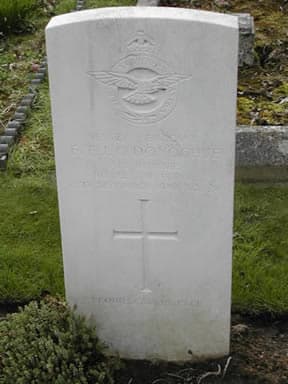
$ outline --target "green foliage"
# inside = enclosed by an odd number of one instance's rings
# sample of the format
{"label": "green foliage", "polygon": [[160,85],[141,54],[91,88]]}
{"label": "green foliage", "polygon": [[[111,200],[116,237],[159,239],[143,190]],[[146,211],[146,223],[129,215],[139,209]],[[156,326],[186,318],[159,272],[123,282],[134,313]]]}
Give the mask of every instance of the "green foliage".
{"label": "green foliage", "polygon": [[87,325],[84,318],[79,316],[64,303],[52,298],[48,298],[40,303],[32,302],[18,313],[9,316],[7,320],[0,322],[0,384],[7,384],[105,384],[113,384],[113,372],[118,368],[118,360],[105,358],[103,345],[99,342],[94,328]]}
{"label": "green foliage", "polygon": [[37,4],[37,0],[1,0],[0,5],[0,32],[5,33],[9,31],[13,31],[20,28],[23,29],[23,24],[28,14]]}

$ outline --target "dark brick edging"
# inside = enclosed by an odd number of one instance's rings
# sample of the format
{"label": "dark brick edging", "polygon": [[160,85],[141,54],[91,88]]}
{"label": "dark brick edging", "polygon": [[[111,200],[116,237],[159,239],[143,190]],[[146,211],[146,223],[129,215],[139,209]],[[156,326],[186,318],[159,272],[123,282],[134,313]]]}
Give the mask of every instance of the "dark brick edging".
{"label": "dark brick edging", "polygon": [[[37,71],[34,75],[31,81],[28,89],[28,93],[23,97],[18,105],[14,114],[12,118],[8,123],[2,135],[0,135],[0,170],[6,170],[9,154],[10,147],[14,144],[19,137],[24,126],[28,113],[33,106],[33,102],[37,96],[39,86],[45,78],[47,71],[47,59],[45,55],[40,63],[39,67]],[[85,0],[77,0],[76,5],[75,11],[79,11],[83,9]]]}

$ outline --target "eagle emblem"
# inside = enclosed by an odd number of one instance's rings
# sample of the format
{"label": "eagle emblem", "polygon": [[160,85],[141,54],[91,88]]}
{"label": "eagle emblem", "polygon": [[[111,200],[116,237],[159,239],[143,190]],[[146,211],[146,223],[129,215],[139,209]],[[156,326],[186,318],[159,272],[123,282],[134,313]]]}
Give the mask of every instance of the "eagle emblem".
{"label": "eagle emblem", "polygon": [[190,76],[174,73],[168,64],[153,54],[157,47],[155,42],[142,31],[138,31],[136,35],[127,45],[128,55],[123,58],[108,71],[89,71],[86,73],[98,82],[110,87],[113,92],[113,98],[114,104],[121,117],[137,123],[144,124],[152,123],[160,120],[169,115],[176,105],[176,94],[179,83],[190,78]]}
{"label": "eagle emblem", "polygon": [[154,95],[160,92],[164,92],[168,90],[173,88],[178,82],[187,78],[187,76],[180,75],[174,74],[166,74],[153,76],[152,78],[145,79],[137,78],[133,76],[128,74],[118,73],[110,71],[111,72],[90,72],[91,77],[92,76],[106,85],[114,86],[120,89],[126,89],[132,91],[122,97],[122,99],[129,103],[136,105],[140,105],[149,104],[156,101],[157,97]]}

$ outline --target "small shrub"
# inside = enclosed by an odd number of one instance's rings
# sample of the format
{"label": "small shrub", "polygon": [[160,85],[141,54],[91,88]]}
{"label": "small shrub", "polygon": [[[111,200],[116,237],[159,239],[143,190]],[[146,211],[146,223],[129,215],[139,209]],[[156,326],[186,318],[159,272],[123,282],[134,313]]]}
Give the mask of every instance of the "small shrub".
{"label": "small shrub", "polygon": [[56,299],[49,298],[39,303],[33,301],[18,313],[8,316],[7,320],[0,322],[0,384],[7,384],[100,384],[113,384],[113,374],[118,364],[116,359],[108,359],[103,353],[103,345],[99,342],[94,329],[86,324],[84,318],[76,314],[64,303]]}
{"label": "small shrub", "polygon": [[22,30],[25,19],[28,13],[32,8],[36,6],[38,0],[0,0],[0,32],[5,33],[16,30],[20,28]]}

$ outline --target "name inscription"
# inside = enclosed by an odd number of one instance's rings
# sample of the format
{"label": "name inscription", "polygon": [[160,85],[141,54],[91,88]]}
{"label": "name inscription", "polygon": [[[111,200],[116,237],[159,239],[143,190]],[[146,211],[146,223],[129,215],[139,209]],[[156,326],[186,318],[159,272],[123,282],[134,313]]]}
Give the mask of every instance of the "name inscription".
{"label": "name inscription", "polygon": [[159,134],[154,136],[144,135],[139,141],[130,143],[128,138],[118,135],[107,137],[92,137],[92,143],[79,145],[75,144],[70,147],[71,158],[84,165],[88,172],[82,172],[83,177],[69,186],[76,188],[92,188],[105,191],[124,190],[189,191],[193,193],[213,193],[219,190],[219,180],[213,178],[213,167],[223,168],[221,164],[224,152],[223,148],[211,145],[201,147],[194,144],[190,136],[190,140],[178,139],[173,136],[169,136],[169,142]]}
{"label": "name inscription", "polygon": [[104,156],[113,156],[118,155],[126,157],[129,156],[144,156],[146,155],[150,157],[162,155],[174,157],[186,157],[198,159],[217,160],[223,152],[223,148],[207,147],[202,147],[202,148],[190,146],[186,146],[171,144],[158,144],[154,145],[150,143],[133,144],[117,143],[99,143],[95,144],[90,144],[85,147],[81,147],[75,144],[71,148],[72,155],[83,156],[89,156],[93,155]]}

